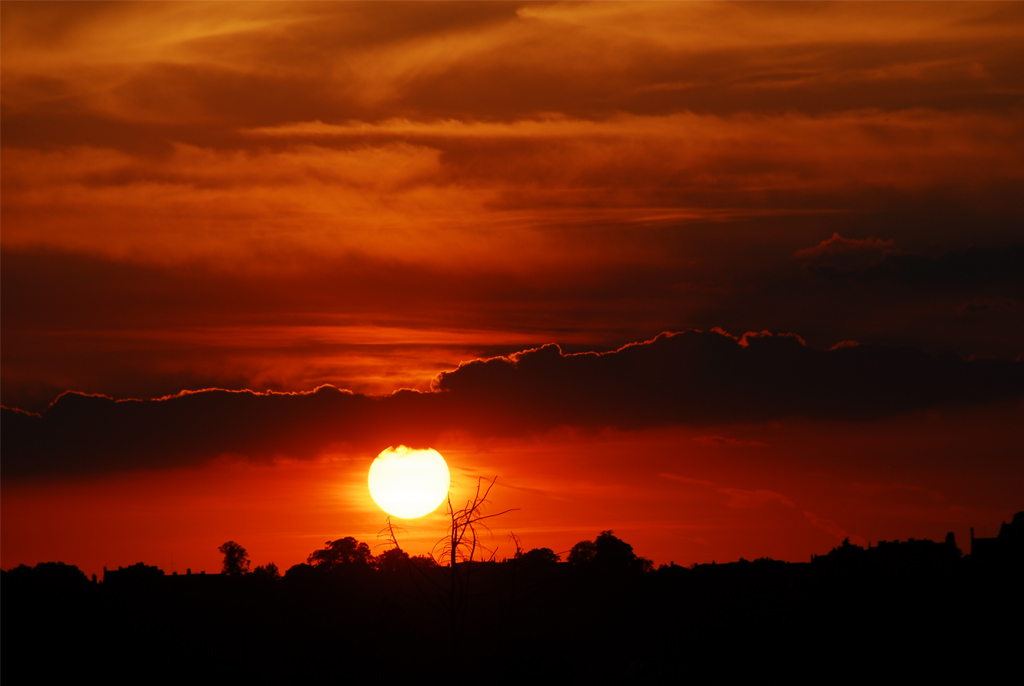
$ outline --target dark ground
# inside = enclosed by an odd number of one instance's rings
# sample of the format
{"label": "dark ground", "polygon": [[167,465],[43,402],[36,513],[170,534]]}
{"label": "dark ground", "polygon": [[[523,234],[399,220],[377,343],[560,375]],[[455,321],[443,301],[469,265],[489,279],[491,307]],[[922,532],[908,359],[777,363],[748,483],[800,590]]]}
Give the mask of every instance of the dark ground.
{"label": "dark ground", "polygon": [[2,578],[2,669],[5,682],[79,680],[91,675],[112,681],[222,681],[226,683],[339,683],[368,679],[468,679],[507,682],[533,679],[624,680],[756,678],[763,681],[847,681],[850,677],[909,680],[962,678],[990,683],[1019,683],[1024,601],[1020,557],[962,557],[954,545],[918,541],[867,549],[846,545],[803,565],[769,560],[646,571],[632,554],[566,563],[529,553],[515,561],[461,564],[453,606],[450,569],[402,563],[385,570],[362,564],[339,564],[330,569],[297,564],[282,578],[254,575],[167,575],[144,564],[109,574],[103,584],[90,581],[74,567],[52,563],[6,571]]}

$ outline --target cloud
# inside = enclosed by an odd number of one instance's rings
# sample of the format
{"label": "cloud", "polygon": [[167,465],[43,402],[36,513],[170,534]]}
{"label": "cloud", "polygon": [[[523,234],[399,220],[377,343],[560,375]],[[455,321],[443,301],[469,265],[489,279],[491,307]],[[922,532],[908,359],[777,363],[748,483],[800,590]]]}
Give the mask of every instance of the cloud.
{"label": "cloud", "polygon": [[[354,250],[398,259],[412,251],[435,263],[487,262],[497,268],[556,257],[566,263],[665,259],[665,250],[645,249],[635,240],[634,227],[731,222],[754,218],[816,216],[834,226],[836,216],[864,211],[891,211],[895,200],[933,190],[978,207],[993,206],[992,197],[1009,198],[1002,186],[1020,178],[1019,152],[1003,140],[1021,137],[1020,127],[983,114],[857,111],[818,117],[795,114],[762,116],[674,113],[655,116],[617,115],[601,121],[555,117],[481,123],[470,117],[426,122],[394,119],[338,124],[292,123],[241,132],[180,136],[171,124],[154,124],[161,154],[121,149],[105,138],[73,145],[67,141],[38,149],[11,146],[5,136],[3,171],[5,246],[48,245],[109,254],[131,253],[167,261],[184,259],[197,253],[251,262],[257,249],[298,248],[337,255]],[[851,250],[864,242],[838,237],[810,250],[834,260],[870,257],[874,253]],[[583,250],[570,232],[581,227],[610,236]],[[909,132],[895,143],[872,132],[876,124]],[[89,117],[69,117],[58,132],[87,130]],[[956,140],[964,144],[953,151],[935,141]],[[109,131],[131,131],[133,126],[110,122]],[[35,127],[47,118],[26,115]],[[5,129],[19,126],[5,114]],[[135,230],[144,219],[148,231]]]}
{"label": "cloud", "polygon": [[266,123],[413,116],[432,119],[463,115],[476,120],[515,119],[553,112],[599,120],[619,111],[653,115],[686,110],[719,113],[804,111],[814,115],[869,106],[888,111],[918,107],[947,110],[983,107],[1012,111],[1018,103],[1016,72],[1021,50],[1014,41],[1024,20],[1019,9],[978,5],[865,7],[827,6],[809,12],[778,5],[538,5],[531,3],[482,3],[478,6],[330,4],[226,6],[212,10],[186,6],[77,7],[61,14],[46,6],[3,8],[4,102],[17,113],[54,109],[52,91],[30,81],[41,74],[64,81],[64,104],[94,110],[113,120],[213,122],[225,127],[245,125],[256,119]]}
{"label": "cloud", "polygon": [[818,418],[865,420],[935,404],[1020,395],[1024,381],[1019,363],[975,360],[967,363],[952,355],[934,359],[916,350],[864,345],[821,352],[803,345],[798,337],[763,333],[736,339],[723,333],[692,330],[626,346],[612,353],[566,355],[554,344],[507,357],[473,361],[438,376],[434,389],[481,402],[481,406],[502,407],[511,418],[527,416],[535,423],[550,415],[564,423],[584,425],[611,425],[625,428],[672,424],[702,425],[726,421],[760,421],[796,415]]}
{"label": "cloud", "polygon": [[[542,433],[564,425],[592,432],[606,427],[627,430],[676,425],[702,425],[769,420],[795,416],[836,420],[864,421],[947,403],[975,403],[1024,395],[1023,363],[988,360],[963,361],[955,356],[932,358],[915,350],[865,345],[822,351],[806,347],[795,336],[745,336],[746,346],[727,334],[691,330],[625,346],[610,353],[565,354],[554,344],[495,358],[474,360],[436,376],[432,392],[400,391],[388,396],[365,396],[326,386],[307,393],[262,393],[209,389],[152,400],[115,400],[104,396],[64,393],[41,416],[4,408],[2,437],[4,475],[77,473],[195,464],[227,454],[265,461],[279,457],[312,458],[337,445],[372,452],[390,445],[428,446],[444,433],[456,431],[478,436],[517,436]],[[736,501],[758,501],[756,492]]]}
{"label": "cloud", "polygon": [[841,237],[839,233],[834,233],[832,237],[813,247],[797,251],[793,257],[806,263],[812,263],[817,267],[859,271],[882,260],[883,257],[892,252],[898,252],[892,239],[884,241],[873,237],[862,239],[850,239]]}
{"label": "cloud", "polygon": [[466,360],[509,354],[559,339],[565,352],[614,349],[627,341],[686,326],[744,331],[765,329],[798,331],[812,349],[852,342],[917,347],[932,355],[951,350],[966,358],[981,356],[1015,359],[1022,353],[1024,280],[1012,281],[1015,265],[1024,263],[1020,245],[921,256],[929,280],[878,273],[841,274],[778,273],[791,262],[792,249],[779,256],[783,267],[769,264],[773,272],[751,275],[702,255],[701,264],[559,267],[525,264],[517,271],[503,273],[469,260],[456,270],[415,261],[421,254],[388,260],[355,253],[339,257],[278,249],[272,261],[166,264],[45,249],[2,249],[3,404],[40,411],[65,389],[122,397],[150,398],[202,387],[300,391],[327,384],[375,395],[406,387],[428,390],[431,377]]}
{"label": "cloud", "polygon": [[[1024,333],[1024,320],[1019,315],[1024,298],[1024,245],[1017,241],[1006,244],[954,248],[927,255],[920,248],[886,252],[887,239],[844,239],[825,241],[829,248],[852,247],[852,251],[834,259],[826,254],[819,259],[789,260],[789,270],[780,265],[748,280],[744,288],[721,289],[718,296],[699,315],[687,318],[696,326],[723,326],[735,331],[758,326],[775,330],[795,330],[816,347],[830,347],[850,341],[918,347],[932,354],[952,350],[965,357],[980,355],[1014,358],[1020,354],[1020,342]],[[812,256],[820,245],[808,250]]]}
{"label": "cloud", "polygon": [[[635,228],[774,217],[825,216],[898,209],[927,193],[987,212],[997,205],[1019,225],[1020,122],[1016,37],[1024,20],[1020,10],[973,6],[873,8],[830,6],[808,13],[785,7],[650,5],[610,7],[488,3],[455,11],[445,5],[370,5],[324,3],[275,5],[77,7],[61,17],[46,5],[3,6],[3,218],[5,247],[47,244],[97,253],[183,260],[199,252],[224,261],[252,262],[254,245],[272,253],[283,246],[339,255],[354,249],[397,258],[405,251],[451,265],[485,261],[500,268],[553,256],[558,264],[585,257],[624,260],[665,255],[678,238],[638,239]],[[616,226],[614,245],[593,249],[589,237]],[[585,243],[563,234],[581,226],[589,235]],[[931,218],[945,214],[926,197],[922,202]],[[846,228],[829,221],[824,235]],[[978,221],[973,231],[993,231]]]}
{"label": "cloud", "polygon": [[784,496],[774,491],[762,489],[750,490],[731,488],[724,488],[719,491],[728,496],[727,507],[747,509],[760,507],[773,502],[777,502],[787,507],[795,507],[794,503]]}

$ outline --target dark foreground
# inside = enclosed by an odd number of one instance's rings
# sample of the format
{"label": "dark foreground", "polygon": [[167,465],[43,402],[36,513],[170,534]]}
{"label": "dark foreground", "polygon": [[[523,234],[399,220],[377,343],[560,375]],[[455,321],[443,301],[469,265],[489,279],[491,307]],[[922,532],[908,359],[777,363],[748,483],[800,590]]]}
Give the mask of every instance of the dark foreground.
{"label": "dark foreground", "polygon": [[393,554],[384,565],[334,559],[335,564],[297,565],[284,574],[168,575],[144,564],[109,574],[103,583],[90,582],[74,567],[52,563],[2,573],[2,669],[5,682],[80,680],[92,674],[113,681],[221,681],[225,683],[341,683],[369,679],[390,683],[396,677],[507,682],[537,679],[618,680],[755,678],[770,681],[846,681],[851,675],[882,679],[962,678],[997,683],[1018,681],[1024,604],[1020,545],[963,557],[953,542],[916,541],[863,549],[847,544],[807,564],[767,560],[651,570],[624,543],[566,563],[535,550],[513,560],[458,565],[454,587],[450,570]]}

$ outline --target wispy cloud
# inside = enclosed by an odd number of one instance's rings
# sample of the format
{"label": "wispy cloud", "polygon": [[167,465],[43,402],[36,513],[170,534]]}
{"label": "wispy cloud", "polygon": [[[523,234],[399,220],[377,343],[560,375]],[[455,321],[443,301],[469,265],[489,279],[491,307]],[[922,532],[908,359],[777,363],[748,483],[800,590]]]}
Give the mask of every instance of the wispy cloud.
{"label": "wispy cloud", "polygon": [[751,490],[732,487],[724,487],[713,481],[703,480],[684,477],[670,473],[660,473],[659,477],[669,479],[681,483],[695,486],[714,491],[726,497],[726,507],[741,509],[750,509],[762,507],[773,503],[777,503],[792,508],[797,507],[794,503],[782,494],[766,489],[757,489]]}

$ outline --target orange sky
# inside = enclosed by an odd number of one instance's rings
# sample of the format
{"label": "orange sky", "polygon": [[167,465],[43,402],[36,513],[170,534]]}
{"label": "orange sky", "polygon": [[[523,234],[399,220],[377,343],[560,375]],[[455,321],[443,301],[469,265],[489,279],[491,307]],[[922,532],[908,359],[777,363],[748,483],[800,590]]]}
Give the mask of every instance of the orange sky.
{"label": "orange sky", "polygon": [[[520,508],[493,521],[489,545],[496,546],[498,558],[511,554],[510,530],[529,548],[544,546],[564,553],[575,543],[610,528],[655,562],[686,564],[766,556],[797,561],[826,552],[847,536],[860,543],[916,537],[940,540],[951,530],[966,551],[971,525],[979,536],[995,536],[999,524],[1020,507],[1022,425],[1020,404],[962,412],[937,411],[870,424],[788,422],[706,428],[603,433],[593,437],[558,431],[532,440],[476,441],[452,435],[438,445],[452,467],[454,497],[465,499],[479,476],[498,476],[490,511]],[[166,569],[218,571],[220,559],[217,547],[227,539],[242,541],[257,565],[273,561],[283,568],[301,561],[328,540],[350,534],[377,547],[386,516],[369,500],[365,479],[373,455],[350,456],[334,454],[312,462],[290,461],[268,466],[225,459],[200,468],[152,471],[78,479],[3,481],[3,566],[31,560],[68,559],[90,573],[143,560]],[[399,521],[402,546],[415,553],[427,552],[443,536],[445,525],[441,510],[420,520]]]}
{"label": "orange sky", "polygon": [[[494,529],[500,545],[511,528],[529,544],[562,549],[611,527],[657,563],[772,556],[798,560],[827,550],[842,538],[936,537],[994,525],[1020,508],[1020,358],[1024,352],[1023,193],[1024,189],[1024,9],[1013,3],[581,3],[3,3],[0,7],[0,231],[3,406],[41,413],[65,390],[142,400],[207,388],[306,393],[325,383],[377,398],[407,387],[430,395],[434,378],[466,362],[559,343],[565,353],[612,350],[674,330],[793,332],[818,352],[849,340],[977,361],[953,390],[941,364],[913,376],[900,403],[865,392],[827,412],[844,387],[804,379],[772,400],[771,386],[751,381],[750,392],[778,413],[749,412],[750,399],[715,405],[713,423],[693,419],[700,402],[683,401],[646,423],[553,404],[549,423],[525,418],[536,408],[506,403],[495,377],[474,390],[486,419],[452,423],[437,446],[461,475],[499,475],[500,507],[521,507]],[[91,569],[143,560],[166,567],[216,569],[218,544],[237,539],[260,561],[292,565],[330,537],[374,535],[382,522],[358,488],[370,458],[423,417],[410,408],[391,411],[366,445],[339,435],[335,446],[312,419],[293,444],[318,446],[276,464],[211,434],[231,457],[165,458],[125,455],[117,468],[90,466],[97,449],[81,445],[80,467],[34,476],[22,444],[4,443],[2,567],[57,558]],[[657,372],[636,397],[664,397]],[[666,383],[685,384],[677,367],[665,367]],[[432,535],[417,525],[409,534],[422,544]],[[782,398],[812,392],[795,405]]]}

